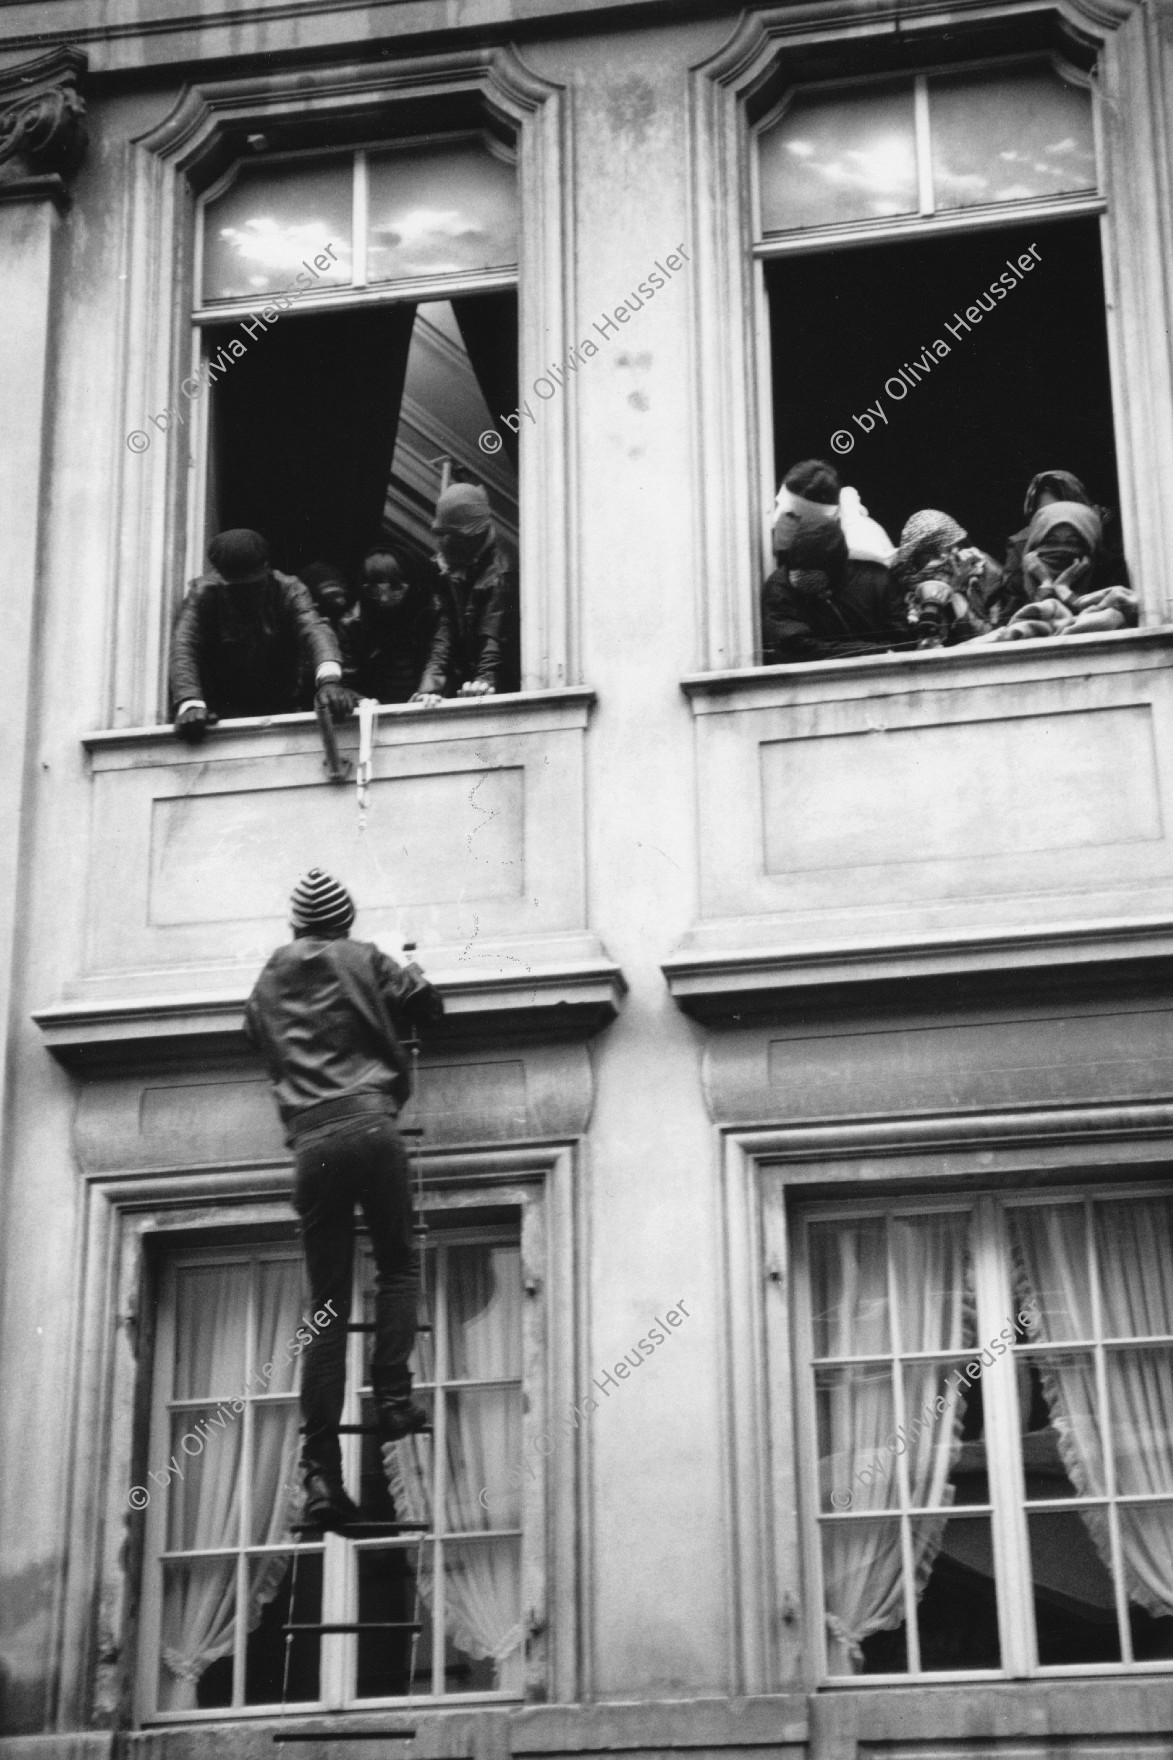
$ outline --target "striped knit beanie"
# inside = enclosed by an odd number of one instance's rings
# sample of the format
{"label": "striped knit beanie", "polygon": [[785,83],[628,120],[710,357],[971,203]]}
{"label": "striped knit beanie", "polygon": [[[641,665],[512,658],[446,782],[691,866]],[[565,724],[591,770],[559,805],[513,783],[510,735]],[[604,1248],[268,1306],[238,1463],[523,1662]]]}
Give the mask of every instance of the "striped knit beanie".
{"label": "striped knit beanie", "polygon": [[292,894],[290,915],[292,926],[299,930],[335,930],[348,928],[355,918],[355,906],[349,894],[341,884],[318,868],[313,868],[299,881]]}

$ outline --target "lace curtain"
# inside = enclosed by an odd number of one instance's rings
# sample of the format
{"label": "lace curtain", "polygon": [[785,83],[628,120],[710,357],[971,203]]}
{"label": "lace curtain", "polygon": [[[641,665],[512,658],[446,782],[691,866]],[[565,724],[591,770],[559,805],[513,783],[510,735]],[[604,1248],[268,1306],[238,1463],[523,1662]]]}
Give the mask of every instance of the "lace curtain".
{"label": "lace curtain", "polygon": [[[857,1673],[863,1661],[862,1641],[873,1632],[898,1628],[905,1619],[901,1554],[897,1457],[889,1445],[896,1428],[895,1400],[889,1368],[856,1366],[820,1372],[820,1471],[823,1508],[890,1512],[884,1520],[851,1519],[821,1523],[827,1624],[832,1674]],[[968,1217],[945,1214],[893,1221],[888,1234],[874,1222],[819,1231],[822,1253],[815,1265],[816,1354],[825,1357],[888,1355],[891,1351],[887,1253],[890,1249],[900,1306],[901,1345],[905,1351],[962,1351],[966,1334]],[[953,1492],[948,1480],[957,1452],[965,1402],[940,1365],[907,1365],[904,1370],[908,1486],[912,1505],[942,1510],[940,1517],[919,1518],[913,1525],[915,1593],[921,1595],[939,1549]],[[914,1431],[910,1419],[941,1393],[945,1408]]]}
{"label": "lace curtain", "polygon": [[[517,1388],[485,1388],[448,1395],[445,1491],[446,1531],[472,1534],[520,1526],[520,1489],[509,1487],[509,1477],[521,1461],[519,1396]],[[446,1298],[451,1380],[494,1380],[520,1377],[521,1289],[518,1249],[465,1246],[446,1249]],[[467,1656],[494,1661],[499,1688],[521,1691],[524,1637],[520,1619],[520,1548],[516,1539],[444,1542],[446,1636]],[[389,1486],[398,1511],[409,1520],[432,1522],[429,1447],[409,1438],[385,1450]],[[430,1612],[434,1606],[434,1583],[421,1561],[421,1594]]]}
{"label": "lace curtain", "polygon": [[[1118,1494],[1173,1496],[1173,1354],[1168,1345],[1107,1350],[1108,1436],[1101,1423],[1093,1352],[1057,1353],[1039,1363],[1043,1390],[1066,1471],[1080,1495],[1098,1497],[1106,1493],[1105,1446],[1113,1444]],[[1173,1203],[1165,1199],[1101,1202],[1094,1207],[1104,1337],[1140,1338],[1173,1333]],[[1028,1294],[1037,1298],[1039,1313],[1031,1332],[1033,1341],[1052,1344],[1095,1337],[1083,1205],[1051,1205],[1009,1210],[1012,1239],[1018,1251]],[[1165,1504],[1123,1506],[1120,1511],[1120,1540],[1128,1599],[1156,1618],[1173,1614],[1173,1508]],[[1112,1570],[1107,1512],[1102,1507],[1079,1512],[1109,1574]]]}
{"label": "lace curtain", "polygon": [[[182,1273],[178,1299],[175,1398],[206,1399],[205,1407],[174,1414],[169,1449],[184,1476],[168,1486],[167,1550],[207,1551],[239,1546],[245,1415],[232,1409],[245,1387],[250,1277],[256,1276],[256,1367],[273,1361],[279,1365],[267,1384],[268,1391],[291,1391],[293,1367],[281,1364],[284,1344],[297,1328],[302,1285],[300,1264],[292,1259],[216,1266]],[[160,1710],[175,1711],[196,1708],[198,1681],[210,1664],[233,1651],[236,1627],[236,1558],[216,1557],[165,1568]],[[296,1402],[284,1407],[253,1408],[250,1545],[273,1544],[286,1536],[293,1498],[299,1422]],[[280,1587],[289,1559],[280,1555],[250,1567],[246,1627],[251,1632]],[[266,1384],[255,1380],[254,1391],[265,1391]]]}

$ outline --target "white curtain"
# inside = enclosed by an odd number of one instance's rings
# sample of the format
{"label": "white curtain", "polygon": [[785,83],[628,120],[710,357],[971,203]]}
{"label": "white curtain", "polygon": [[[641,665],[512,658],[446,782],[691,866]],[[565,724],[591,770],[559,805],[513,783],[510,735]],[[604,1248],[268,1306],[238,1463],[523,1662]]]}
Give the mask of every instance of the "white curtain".
{"label": "white curtain", "polygon": [[[516,1387],[463,1392],[449,1397],[447,1410],[445,1530],[452,1533],[476,1533],[520,1526],[520,1489],[509,1485],[509,1477],[521,1464],[519,1396]],[[451,1380],[490,1380],[520,1377],[521,1297],[520,1257],[517,1249],[464,1246],[446,1249],[446,1298]],[[460,1651],[476,1659],[492,1659],[500,1688],[521,1691],[524,1637],[520,1620],[520,1547],[516,1538],[444,1543],[446,1634]],[[409,1439],[385,1450],[389,1486],[400,1516],[431,1523],[430,1445]],[[420,1567],[420,1591],[430,1612],[435,1605],[431,1572]]]}
{"label": "white curtain", "polygon": [[[169,1449],[184,1477],[168,1486],[167,1550],[203,1551],[240,1545],[244,1415],[233,1410],[245,1387],[250,1268],[246,1262],[181,1271],[177,1303],[174,1397],[206,1399],[204,1408],[174,1415]],[[184,1710],[196,1707],[198,1681],[211,1663],[232,1652],[236,1634],[236,1558],[211,1558],[165,1568],[160,1710]],[[286,1534],[294,1495],[299,1409],[293,1404],[266,1410],[254,1406],[249,1545],[277,1543]],[[277,1365],[269,1381],[253,1380],[253,1391],[291,1391],[293,1367],[281,1364],[284,1344],[297,1328],[302,1284],[299,1261],[261,1261],[256,1267],[254,1374],[269,1361]],[[251,1632],[277,1591],[289,1563],[287,1554],[251,1564],[246,1619]]]}
{"label": "white curtain", "polygon": [[[1104,1444],[1114,1443],[1118,1494],[1173,1496],[1173,1350],[1166,1346],[1107,1349],[1108,1437],[1101,1423],[1093,1352],[1057,1353],[1039,1363],[1043,1390],[1067,1474],[1081,1496],[1105,1496]],[[1173,1334],[1173,1204],[1168,1199],[1105,1201],[1094,1206],[1095,1234],[1105,1338],[1139,1338]],[[1011,1228],[1027,1287],[1039,1304],[1031,1338],[1047,1344],[1094,1338],[1094,1328],[1083,1205],[1054,1205],[1009,1209]],[[1120,1538],[1128,1600],[1157,1618],[1173,1614],[1173,1506],[1164,1503],[1120,1508]],[[1111,1548],[1106,1512],[1101,1508],[1079,1511],[1106,1568],[1111,1572]]]}
{"label": "white curtain", "polygon": [[[856,1366],[820,1371],[819,1420],[823,1508],[894,1513],[900,1506],[897,1453],[905,1453],[911,1505],[942,1510],[940,1517],[919,1517],[913,1524],[915,1592],[919,1599],[939,1549],[954,1488],[947,1482],[957,1453],[965,1402],[954,1385],[946,1385],[947,1365],[910,1366],[905,1372],[906,1437],[895,1438],[895,1403],[889,1368]],[[821,1523],[826,1607],[832,1674],[857,1673],[863,1661],[862,1641],[873,1632],[899,1628],[905,1618],[899,1521],[891,1515],[882,1520],[847,1519]],[[904,1351],[961,1351],[966,1334],[968,1217],[948,1214],[893,1220],[889,1230],[900,1309],[901,1344]],[[819,1229],[815,1255],[816,1356],[887,1356],[892,1348],[884,1229],[872,1223]],[[942,1394],[945,1408],[916,1427],[911,1420]]]}

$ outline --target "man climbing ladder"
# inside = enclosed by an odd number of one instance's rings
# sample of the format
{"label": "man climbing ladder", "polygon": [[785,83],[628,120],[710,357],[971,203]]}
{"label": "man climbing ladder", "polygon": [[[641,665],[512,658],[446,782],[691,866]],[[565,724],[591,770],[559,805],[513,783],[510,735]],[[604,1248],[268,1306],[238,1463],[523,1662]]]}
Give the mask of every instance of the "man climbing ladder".
{"label": "man climbing ladder", "polygon": [[423,1429],[428,1415],[412,1400],[409,1358],[415,1341],[419,1285],[412,1235],[412,1206],[408,1161],[395,1120],[411,1089],[409,1060],[401,1042],[402,1028],[429,1025],[443,1014],[442,1000],[414,963],[401,967],[373,944],[349,939],[356,908],[344,886],[315,867],[296,885],[290,904],[294,939],[270,956],[246,1005],[246,1032],[266,1061],[287,1141],[295,1151],[294,1206],[299,1216],[313,1309],[338,1315],[314,1337],[305,1352],[301,1393],[306,1524],[340,1530],[361,1517],[343,1487],[338,1428],[344,1403],[347,1330],[351,1306],[355,1203],[362,1206],[377,1271],[372,1387],[379,1438],[389,1443]]}

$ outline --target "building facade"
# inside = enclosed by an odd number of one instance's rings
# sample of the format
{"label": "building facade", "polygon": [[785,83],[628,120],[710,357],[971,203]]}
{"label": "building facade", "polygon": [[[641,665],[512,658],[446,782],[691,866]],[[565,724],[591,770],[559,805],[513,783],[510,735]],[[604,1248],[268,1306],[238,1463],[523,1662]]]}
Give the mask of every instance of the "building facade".
{"label": "building facade", "polygon": [[[1168,1164],[1173,1141],[1173,522],[1171,19],[1160,0],[780,5],[269,0],[242,7],[9,0],[0,23],[0,270],[5,673],[3,1186],[0,1330],[0,1759],[270,1752],[274,1736],[375,1741],[427,1757],[755,1751],[813,1759],[1173,1754],[1173,1322]],[[305,1323],[286,1149],[241,1016],[298,874],[317,862],[347,880],[367,937],[413,942],[448,1011],[422,1051],[414,1112],[431,1326],[417,1360],[434,1436],[397,1456],[391,1491],[419,1528],[390,1540],[301,1542],[290,1531],[298,1333]],[[521,692],[381,710],[367,806],[327,776],[312,714],[232,720],[189,748],[171,732],[165,657],[173,613],[218,527],[263,524],[285,567],[362,546],[380,517],[423,553],[443,459],[482,481],[521,558]],[[1030,474],[1065,465],[1115,503],[1142,617],[1134,631],[763,668],[757,605],[780,469],[828,447],[888,524],[949,495],[989,548],[1012,527]],[[387,1494],[361,1425],[364,1333],[352,1340],[348,1482],[378,1509]]]}

